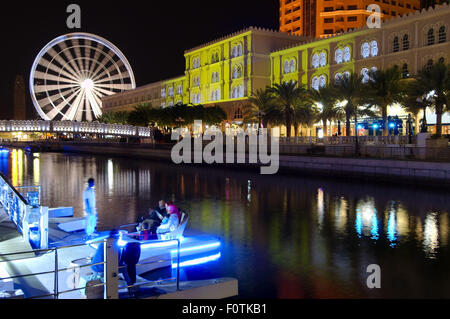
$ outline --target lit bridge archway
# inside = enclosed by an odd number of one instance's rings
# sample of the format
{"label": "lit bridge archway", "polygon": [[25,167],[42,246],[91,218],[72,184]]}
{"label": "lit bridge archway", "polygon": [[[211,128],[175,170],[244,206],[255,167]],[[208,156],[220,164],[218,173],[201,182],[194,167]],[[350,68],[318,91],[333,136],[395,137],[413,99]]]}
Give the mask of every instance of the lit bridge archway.
{"label": "lit bridge archway", "polygon": [[54,133],[72,133],[93,134],[97,134],[121,136],[133,136],[145,138],[148,138],[152,136],[152,129],[148,127],[139,127],[128,125],[112,124],[108,124],[96,122],[83,122],[61,121],[28,120],[23,121],[13,120],[0,120],[0,133],[19,132],[31,132]]}

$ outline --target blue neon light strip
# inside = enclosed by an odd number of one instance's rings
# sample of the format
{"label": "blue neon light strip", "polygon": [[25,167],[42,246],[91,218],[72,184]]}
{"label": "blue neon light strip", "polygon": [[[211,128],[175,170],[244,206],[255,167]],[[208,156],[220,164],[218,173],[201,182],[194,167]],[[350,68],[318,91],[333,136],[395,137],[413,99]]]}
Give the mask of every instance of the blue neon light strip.
{"label": "blue neon light strip", "polygon": [[[211,248],[215,248],[220,247],[221,243],[219,242],[215,242],[215,243],[203,245],[190,247],[186,248],[180,249],[180,253],[194,251],[206,249]],[[178,250],[176,249],[172,250],[171,249],[171,254],[177,254]]]}
{"label": "blue neon light strip", "polygon": [[[188,260],[180,263],[180,268],[182,267],[186,267],[191,266],[198,265],[213,261],[220,259],[221,255],[220,251],[218,254],[206,257],[204,257],[196,259]],[[173,263],[172,266],[172,268],[177,268],[177,263]]]}
{"label": "blue neon light strip", "polygon": [[160,248],[167,247],[175,245],[177,245],[178,242],[174,240],[170,241],[167,241],[155,243],[145,244],[146,245],[141,245],[141,248],[145,249],[148,248]]}

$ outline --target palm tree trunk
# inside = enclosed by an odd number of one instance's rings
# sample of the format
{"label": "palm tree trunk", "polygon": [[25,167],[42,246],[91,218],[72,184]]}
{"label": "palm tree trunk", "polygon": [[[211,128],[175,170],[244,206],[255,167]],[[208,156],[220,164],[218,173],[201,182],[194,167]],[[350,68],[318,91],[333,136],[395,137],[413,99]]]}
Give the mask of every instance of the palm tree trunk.
{"label": "palm tree trunk", "polygon": [[436,136],[441,137],[442,135],[442,115],[443,105],[437,105],[436,108],[436,114],[437,118],[436,125]]}
{"label": "palm tree trunk", "polygon": [[286,133],[287,137],[291,137],[291,119],[289,114],[286,114],[286,127],[287,131]]}
{"label": "palm tree trunk", "polygon": [[384,121],[384,125],[383,136],[388,136],[389,134],[389,125],[387,115],[387,106],[383,106],[385,107],[382,107],[382,116]]}
{"label": "palm tree trunk", "polygon": [[351,134],[350,120],[350,116],[348,115],[346,115],[346,136],[350,136]]}
{"label": "palm tree trunk", "polygon": [[327,120],[323,120],[323,133],[324,137],[328,136],[328,131]]}

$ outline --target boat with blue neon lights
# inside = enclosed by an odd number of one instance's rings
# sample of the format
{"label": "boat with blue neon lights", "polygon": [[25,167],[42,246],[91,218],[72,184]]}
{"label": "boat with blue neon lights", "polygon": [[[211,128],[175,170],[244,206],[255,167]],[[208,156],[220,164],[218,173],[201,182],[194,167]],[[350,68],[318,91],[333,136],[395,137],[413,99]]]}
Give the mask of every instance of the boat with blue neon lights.
{"label": "boat with blue neon lights", "polygon": [[[169,233],[168,239],[158,238],[160,239],[140,240],[136,237],[136,233],[130,233],[126,230],[120,229],[120,237],[118,241],[119,246],[124,247],[129,243],[139,243],[141,248],[141,255],[136,269],[138,275],[145,274],[157,269],[168,267],[175,269],[178,267],[178,257],[180,262],[180,268],[193,266],[219,260],[221,257],[221,248],[222,244],[220,238],[212,235],[198,233],[191,231],[187,231],[188,234],[184,235],[186,223],[182,223],[178,226],[182,228],[174,231],[172,237]],[[69,216],[67,208],[64,208],[64,217],[55,217],[49,219],[49,243],[51,247],[57,247],[61,246],[86,243],[89,250],[86,255],[92,255],[97,248],[100,242],[109,236],[109,231],[98,232],[95,238],[86,241],[84,234],[84,218],[76,218]],[[55,210],[52,215],[57,216],[61,216],[61,213]],[[178,255],[178,242],[180,242],[180,250]],[[126,225],[130,227],[134,225]]]}

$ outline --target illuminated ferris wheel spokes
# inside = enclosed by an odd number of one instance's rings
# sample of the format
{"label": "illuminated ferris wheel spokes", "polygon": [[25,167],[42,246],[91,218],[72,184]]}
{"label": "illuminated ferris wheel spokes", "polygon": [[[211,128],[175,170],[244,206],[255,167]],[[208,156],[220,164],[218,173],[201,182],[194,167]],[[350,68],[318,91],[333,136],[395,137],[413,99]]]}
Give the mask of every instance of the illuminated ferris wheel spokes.
{"label": "illuminated ferris wheel spokes", "polygon": [[135,88],[134,74],[126,58],[116,47],[106,40],[94,35],[83,33],[75,33],[60,37],[52,41],[40,52],[35,61],[30,76],[30,89],[34,105],[41,117],[46,120],[65,120],[92,121],[102,116],[102,97],[118,93]]}

